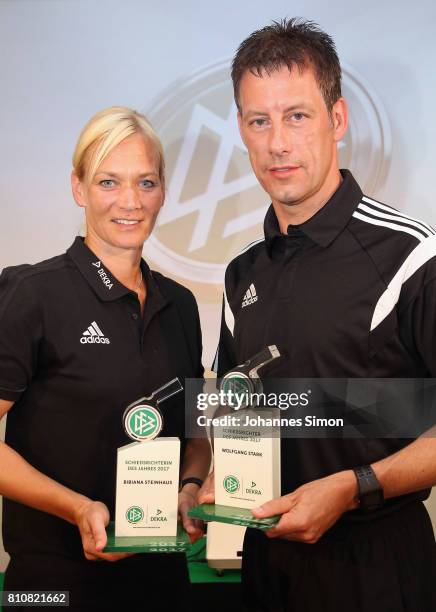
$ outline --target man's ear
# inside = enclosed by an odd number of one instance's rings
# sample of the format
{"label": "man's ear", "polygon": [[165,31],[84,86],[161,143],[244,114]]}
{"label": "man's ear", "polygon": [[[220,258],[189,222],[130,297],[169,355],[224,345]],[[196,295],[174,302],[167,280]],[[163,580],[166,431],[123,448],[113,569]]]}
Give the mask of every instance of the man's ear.
{"label": "man's ear", "polygon": [[86,207],[86,203],[84,195],[84,190],[82,181],[79,178],[75,170],[71,171],[71,184],[72,192],[74,199],[78,206],[82,207]]}
{"label": "man's ear", "polygon": [[338,142],[343,139],[347,131],[348,127],[348,105],[345,99],[342,97],[337,100],[337,102],[333,105],[331,115],[334,132],[334,138],[336,142]]}
{"label": "man's ear", "polygon": [[239,110],[238,109],[237,116],[238,126],[240,135],[244,145],[246,145],[243,134],[242,123],[242,116]]}

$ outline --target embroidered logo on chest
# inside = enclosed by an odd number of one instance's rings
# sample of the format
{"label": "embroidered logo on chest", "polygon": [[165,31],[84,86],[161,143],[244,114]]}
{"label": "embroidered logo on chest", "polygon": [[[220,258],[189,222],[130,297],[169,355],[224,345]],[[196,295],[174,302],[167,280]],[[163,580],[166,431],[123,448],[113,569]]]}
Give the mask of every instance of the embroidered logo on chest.
{"label": "embroidered logo on chest", "polygon": [[254,284],[251,284],[244,295],[242,303],[242,308],[254,304],[258,299],[257,293]]}
{"label": "embroidered logo on chest", "polygon": [[85,344],[110,344],[110,340],[104,334],[101,330],[97,323],[94,320],[83,333],[80,339],[80,343]]}

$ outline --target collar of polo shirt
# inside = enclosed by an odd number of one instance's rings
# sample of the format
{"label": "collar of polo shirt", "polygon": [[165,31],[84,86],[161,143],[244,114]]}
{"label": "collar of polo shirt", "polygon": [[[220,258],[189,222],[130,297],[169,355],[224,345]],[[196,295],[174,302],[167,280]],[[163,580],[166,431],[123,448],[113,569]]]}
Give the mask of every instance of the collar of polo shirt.
{"label": "collar of polo shirt", "polygon": [[[314,215],[308,220],[295,228],[299,230],[295,235],[303,234],[322,247],[326,247],[343,231],[361,200],[363,193],[349,170],[340,170],[343,179],[339,187],[327,203]],[[271,204],[267,212],[264,223],[265,240],[268,253],[271,257],[273,244],[282,236],[274,209]],[[293,235],[289,230],[293,226],[288,226],[288,235]]]}
{"label": "collar of polo shirt", "polygon": [[[134,293],[117,280],[111,272],[105,265],[86,245],[83,237],[77,236],[71,247],[67,250],[67,254],[72,258],[81,273],[99,298],[103,301],[111,301],[116,300],[126,295]],[[155,284],[152,273],[145,261],[142,258],[140,265],[144,281],[148,290],[152,289]]]}

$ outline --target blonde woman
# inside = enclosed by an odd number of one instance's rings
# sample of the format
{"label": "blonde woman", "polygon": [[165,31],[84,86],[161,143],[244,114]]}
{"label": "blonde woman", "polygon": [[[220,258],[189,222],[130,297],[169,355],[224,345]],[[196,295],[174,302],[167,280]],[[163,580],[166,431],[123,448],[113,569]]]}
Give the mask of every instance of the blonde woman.
{"label": "blonde woman", "polygon": [[[152,585],[159,590],[163,610],[188,597],[188,580],[184,555],[135,555],[102,553],[106,540],[105,528],[114,512],[114,494],[116,449],[129,441],[124,434],[121,417],[126,406],[173,378],[202,377],[201,336],[196,300],[187,289],[151,270],[142,258],[143,243],[150,235],[165,197],[164,161],[161,143],[144,116],[125,107],[111,107],[96,114],[82,130],[73,156],[72,189],[76,203],[85,210],[86,238],[77,237],[66,253],[37,264],[6,268],[0,277],[0,416],[8,414],[5,444],[0,444],[0,492],[4,497],[4,545],[11,558],[5,577],[5,590],[69,590],[71,609],[123,605],[144,601],[140,586]],[[181,481],[188,479],[179,495],[179,514],[192,540],[200,536],[200,528],[185,516],[210,465],[208,442],[184,439],[183,397],[175,396],[161,405],[164,413],[164,435],[182,438]],[[98,560],[117,563],[94,563]]]}

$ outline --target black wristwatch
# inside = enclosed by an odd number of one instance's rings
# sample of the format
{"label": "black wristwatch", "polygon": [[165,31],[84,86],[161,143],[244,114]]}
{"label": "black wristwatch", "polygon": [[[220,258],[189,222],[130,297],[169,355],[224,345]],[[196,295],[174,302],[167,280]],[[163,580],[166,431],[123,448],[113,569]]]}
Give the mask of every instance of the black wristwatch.
{"label": "black wristwatch", "polygon": [[196,484],[200,489],[203,484],[203,480],[199,478],[195,477],[188,477],[184,479],[183,479],[180,484],[179,491],[181,491],[185,485],[190,483],[195,484]]}
{"label": "black wristwatch", "polygon": [[356,468],[353,470],[356,476],[358,485],[358,497],[360,509],[367,511],[375,510],[381,507],[384,502],[384,498],[383,489],[374,472],[374,471],[370,465],[367,465]]}

